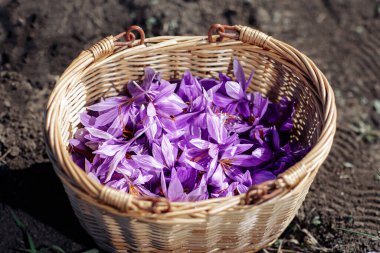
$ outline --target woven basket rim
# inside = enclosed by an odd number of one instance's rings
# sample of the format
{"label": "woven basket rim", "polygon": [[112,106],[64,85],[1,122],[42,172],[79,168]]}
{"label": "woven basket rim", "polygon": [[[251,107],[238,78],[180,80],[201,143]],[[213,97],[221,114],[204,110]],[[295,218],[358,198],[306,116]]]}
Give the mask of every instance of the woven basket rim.
{"label": "woven basket rim", "polygon": [[[298,69],[311,79],[320,79],[323,81],[317,88],[322,90],[321,95],[325,95],[324,99],[319,97],[325,104],[323,108],[325,114],[322,129],[317,141],[308,153],[298,162],[289,168],[279,178],[276,182],[280,180],[283,185],[288,185],[288,191],[283,193],[287,195],[293,187],[296,187],[300,180],[303,180],[311,174],[313,170],[308,169],[306,164],[311,161],[318,160],[322,163],[327,154],[318,155],[320,150],[331,148],[336,126],[336,111],[334,94],[330,85],[324,76],[311,60],[294,48],[281,41],[272,39],[265,44],[274,48],[288,52],[290,56],[299,59],[296,63],[305,65],[301,70],[298,66]],[[72,169],[76,171],[81,178],[70,178],[61,168],[66,165],[62,161],[62,155],[71,158],[68,151],[65,153],[57,153],[52,146],[53,142],[63,150],[62,133],[59,127],[55,128],[56,139],[52,140],[49,135],[51,118],[54,119],[59,113],[50,111],[50,116],[47,112],[45,137],[49,156],[56,168],[62,172],[60,176],[75,187],[92,195],[94,195],[78,183],[84,182],[88,185],[92,185],[100,192],[106,191],[110,194],[121,194],[126,195],[116,201],[123,202],[149,202],[152,200],[145,200],[125,192],[119,191],[94,181],[88,177],[82,169],[74,163],[70,163]],[[162,197],[157,198],[165,206],[168,202],[171,207],[177,208],[188,207],[200,207],[213,204],[218,205],[224,204],[226,208],[221,210],[229,209],[229,205],[241,205],[244,201],[246,194],[241,194],[236,196],[213,199],[203,200],[195,202],[171,202]],[[94,55],[94,52],[90,50],[84,51],[86,57],[92,58],[91,64],[95,66],[127,52],[131,54],[137,54],[141,51],[148,50],[150,47],[139,46],[131,49],[125,48],[120,48],[114,51],[114,45],[107,57]],[[177,45],[189,39],[191,43],[199,43],[207,45],[207,36],[157,36],[146,40],[147,43],[161,41],[168,44],[168,49],[172,49],[169,44]],[[221,47],[228,45],[256,44],[249,41],[242,41],[228,40],[217,44]],[[72,71],[69,66],[63,75],[58,81],[54,90],[56,91],[65,77]],[[300,177],[297,173],[303,174],[301,178],[295,178]],[[55,94],[53,91],[52,95],[53,99]],[[273,54],[272,50],[267,52]],[[50,101],[48,111],[49,111],[51,102]],[[92,196],[98,198],[99,203],[99,196]],[[122,213],[127,213],[125,209]],[[290,61],[289,64],[295,63]],[[116,207],[110,207],[117,209]]]}
{"label": "woven basket rim", "polygon": [[[177,214],[172,212],[162,213],[157,213],[147,212],[143,213],[139,212],[132,212],[126,213],[115,208],[105,203],[99,202],[93,202],[91,196],[87,195],[80,196],[87,202],[92,202],[92,206],[93,205],[106,211],[110,214],[114,215],[123,216],[127,214],[130,217],[135,218],[139,220],[149,220],[149,222],[167,223],[170,224],[174,221],[172,220],[176,218],[175,222],[182,223],[193,223],[195,220],[187,221],[179,216],[182,214]],[[238,211],[252,210],[257,209],[263,206],[269,205],[271,204],[289,192],[283,192],[282,195],[278,195],[258,205],[240,205],[240,209]],[[68,188],[77,194],[83,193],[80,188],[73,184],[69,182],[67,176],[61,173],[58,173],[59,178],[63,181]],[[303,190],[301,185],[308,180],[308,177],[304,177],[299,184],[294,187],[291,191]],[[200,218],[195,221],[203,223],[206,222],[206,219]],[[198,202],[174,202],[177,203],[196,203]],[[225,199],[229,198],[238,197],[238,195],[231,197],[225,197]],[[317,170],[310,173],[316,174]]]}

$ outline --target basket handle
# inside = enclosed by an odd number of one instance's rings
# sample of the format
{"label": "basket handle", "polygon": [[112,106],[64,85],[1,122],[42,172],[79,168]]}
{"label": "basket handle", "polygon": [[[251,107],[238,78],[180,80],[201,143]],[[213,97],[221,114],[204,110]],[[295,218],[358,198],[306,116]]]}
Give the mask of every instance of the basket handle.
{"label": "basket handle", "polygon": [[[133,44],[136,38],[135,34],[131,32],[138,32],[138,33],[140,36],[140,40],[139,44],[142,45],[144,44],[145,40],[145,34],[142,28],[136,25],[132,25],[134,26],[130,26],[126,32],[123,32],[115,36],[114,39],[116,40],[114,44],[116,45],[114,46],[124,46],[133,47]],[[119,42],[118,40],[124,36],[125,42]]]}
{"label": "basket handle", "polygon": [[[139,34],[140,38],[139,45],[143,45],[145,41],[145,34],[142,28],[138,26],[134,25],[130,26],[126,32],[123,32],[115,36],[109,36],[101,40],[95,44],[85,51],[90,52],[94,58],[94,62],[95,61],[101,58],[106,57],[112,54],[116,46],[117,47],[123,47],[127,46],[130,48],[135,46],[136,35],[133,33],[136,32]],[[126,41],[119,41],[122,37]]]}
{"label": "basket handle", "polygon": [[[259,47],[265,48],[268,42],[272,37],[258,30],[246,26],[238,25],[230,26],[228,25],[214,24],[209,27],[208,33],[208,39],[211,44],[217,41],[220,42],[226,37],[232,39],[239,40],[245,43],[249,43]],[[217,33],[219,36],[215,41],[212,33]],[[229,30],[231,32],[225,32]]]}
{"label": "basket handle", "polygon": [[296,186],[297,186],[300,181],[307,175],[308,171],[306,166],[300,161],[283,173],[279,175],[277,179],[264,182],[258,185],[255,185],[248,190],[245,196],[245,204],[258,204],[263,202],[290,190]]}

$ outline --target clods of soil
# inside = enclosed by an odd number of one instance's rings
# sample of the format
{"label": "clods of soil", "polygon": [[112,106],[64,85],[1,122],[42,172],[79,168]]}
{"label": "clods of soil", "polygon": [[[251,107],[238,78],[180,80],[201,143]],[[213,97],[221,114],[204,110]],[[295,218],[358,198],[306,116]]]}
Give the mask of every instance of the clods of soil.
{"label": "clods of soil", "polygon": [[68,252],[78,252],[97,247],[80,226],[72,211],[61,184],[55,175],[44,151],[43,132],[43,115],[48,96],[58,77],[79,52],[98,40],[110,34],[117,34],[133,24],[141,25],[148,36],[161,35],[206,34],[210,24],[214,23],[251,25],[298,48],[312,58],[326,75],[334,89],[339,113],[337,134],[330,156],[320,170],[298,215],[280,239],[263,252],[341,252],[361,252],[380,251],[380,179],[375,175],[380,166],[380,142],[379,138],[380,116],[380,2],[368,0],[360,1],[293,1],[289,0],[275,1],[246,0],[242,1],[192,0],[172,1],[154,0],[102,1],[98,0],[82,1],[51,1],[1,0],[0,5],[0,221],[0,252],[16,252],[29,247],[25,232],[16,224],[15,215],[26,227],[38,249],[55,245]]}

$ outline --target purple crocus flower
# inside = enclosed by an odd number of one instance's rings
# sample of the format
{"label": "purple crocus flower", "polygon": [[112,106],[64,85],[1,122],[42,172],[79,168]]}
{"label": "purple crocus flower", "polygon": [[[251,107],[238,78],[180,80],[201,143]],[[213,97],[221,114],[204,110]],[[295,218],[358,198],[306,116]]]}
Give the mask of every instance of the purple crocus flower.
{"label": "purple crocus flower", "polygon": [[202,94],[202,87],[198,80],[194,77],[193,76],[190,71],[186,71],[184,74],[179,86],[177,93],[185,102],[191,103]]}
{"label": "purple crocus flower", "polygon": [[132,158],[137,164],[140,168],[150,171],[156,171],[160,173],[163,168],[167,168],[170,169],[174,167],[175,160],[178,152],[178,148],[172,145],[166,135],[163,135],[161,141],[160,146],[155,143],[152,144],[152,155],[133,155]]}
{"label": "purple crocus flower", "polygon": [[[118,97],[114,97],[108,98],[96,104],[87,107],[87,110],[92,111],[92,113],[85,112],[80,114],[81,123],[86,127],[93,127],[98,128],[106,126],[111,124],[120,115],[130,115],[126,112],[130,109],[131,103],[128,103],[129,99],[123,96]],[[94,117],[95,112],[99,115]]]}
{"label": "purple crocus flower", "polygon": [[84,137],[88,140],[87,145],[91,142],[91,145],[97,145],[97,147],[93,154],[98,155],[102,158],[104,158],[102,165],[103,167],[107,167],[107,175],[105,181],[106,182],[110,181],[115,171],[123,159],[125,159],[128,152],[132,150],[136,150],[136,147],[132,148],[137,138],[141,137],[149,128],[139,130],[135,133],[134,137],[129,140],[119,139],[108,133],[104,131],[92,127],[85,129],[90,133]]}
{"label": "purple crocus flower", "polygon": [[223,111],[230,114],[239,114],[245,117],[249,117],[249,101],[247,97],[246,92],[247,88],[253,77],[253,71],[250,76],[246,81],[242,67],[236,57],[233,62],[234,72],[235,77],[237,81],[228,80],[222,85],[220,90],[214,94],[214,104],[220,107],[225,109]]}
{"label": "purple crocus flower", "polygon": [[[190,176],[190,178],[184,177],[183,173],[188,174],[187,169],[177,170],[173,168],[171,172],[171,176],[168,187],[166,187],[166,182],[162,180],[163,192],[165,197],[172,201],[197,201],[207,199],[209,195],[207,189],[206,180],[202,177],[201,181],[195,187],[187,188],[183,186],[190,183],[185,180],[190,179],[190,180],[194,179]],[[194,190],[188,190],[192,188]]]}

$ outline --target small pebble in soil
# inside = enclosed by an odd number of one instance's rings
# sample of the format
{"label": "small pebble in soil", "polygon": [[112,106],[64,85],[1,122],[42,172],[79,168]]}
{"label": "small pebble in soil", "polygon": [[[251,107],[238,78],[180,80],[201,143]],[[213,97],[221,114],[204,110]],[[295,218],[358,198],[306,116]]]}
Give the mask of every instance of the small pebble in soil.
{"label": "small pebble in soil", "polygon": [[11,102],[10,104],[9,100],[4,100],[3,104],[4,106],[9,108],[10,106],[11,108]]}
{"label": "small pebble in soil", "polygon": [[9,155],[13,157],[15,157],[19,155],[20,153],[20,149],[16,146],[12,146],[14,147],[11,147]]}

